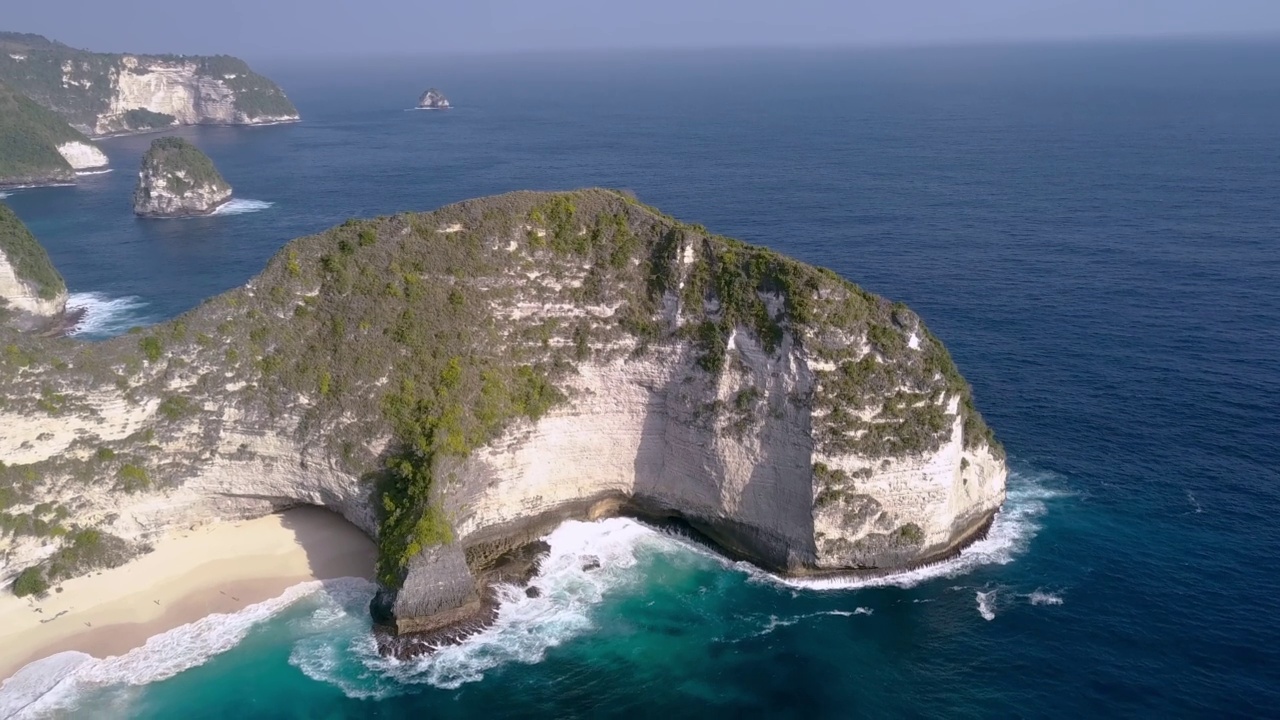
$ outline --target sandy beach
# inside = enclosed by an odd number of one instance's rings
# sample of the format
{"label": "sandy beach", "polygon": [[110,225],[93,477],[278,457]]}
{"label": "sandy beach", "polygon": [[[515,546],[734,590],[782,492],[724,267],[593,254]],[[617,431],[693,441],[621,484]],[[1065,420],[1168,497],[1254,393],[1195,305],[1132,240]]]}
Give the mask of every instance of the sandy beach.
{"label": "sandy beach", "polygon": [[249,521],[210,524],[173,532],[153,543],[155,550],[120,567],[65,581],[42,598],[17,598],[7,591],[0,595],[0,627],[4,628],[4,642],[0,644],[0,679],[9,677],[26,664],[58,652],[76,650],[98,657],[116,656],[144,644],[147,638],[214,613],[236,612],[252,604],[277,597],[293,585],[310,580],[372,576],[376,548],[368,538],[338,515],[316,508],[301,508]]}

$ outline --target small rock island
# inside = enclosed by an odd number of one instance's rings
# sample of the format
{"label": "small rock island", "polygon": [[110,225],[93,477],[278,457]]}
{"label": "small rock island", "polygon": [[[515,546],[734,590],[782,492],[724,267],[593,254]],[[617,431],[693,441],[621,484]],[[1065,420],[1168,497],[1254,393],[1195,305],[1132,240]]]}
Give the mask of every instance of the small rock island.
{"label": "small rock island", "polygon": [[155,140],[143,158],[138,181],[133,200],[135,214],[144,217],[170,218],[209,215],[232,198],[232,188],[219,173],[209,157],[189,142],[181,138],[169,136]]}
{"label": "small rock island", "polygon": [[442,92],[435,88],[430,88],[421,95],[417,107],[418,109],[439,110],[450,109],[451,106],[449,100],[444,96]]}

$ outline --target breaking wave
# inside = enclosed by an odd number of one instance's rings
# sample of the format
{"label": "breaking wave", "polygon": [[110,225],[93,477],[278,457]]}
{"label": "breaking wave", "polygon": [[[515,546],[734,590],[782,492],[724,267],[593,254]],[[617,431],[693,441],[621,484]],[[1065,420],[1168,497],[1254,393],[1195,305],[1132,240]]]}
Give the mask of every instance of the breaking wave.
{"label": "breaking wave", "polygon": [[[28,665],[0,686],[0,718],[39,717],[64,711],[80,704],[86,693],[113,687],[119,691],[102,698],[95,697],[93,702],[127,706],[132,693],[129,688],[160,681],[199,665],[239,644],[253,628],[304,598],[320,593],[339,602],[361,596],[366,605],[373,592],[372,584],[358,577],[339,580],[307,582],[291,587],[279,597],[250,606],[236,613],[211,615],[152,637],[144,645],[120,656],[98,659],[81,652],[63,652]],[[129,716],[126,707],[120,707],[121,712],[112,716]]]}
{"label": "breaking wave", "polygon": [[[1023,477],[1011,484],[1008,501],[986,537],[947,562],[886,577],[801,580],[779,578],[744,563],[730,561],[689,539],[622,517],[593,522],[567,521],[546,537],[550,550],[529,586],[538,589],[532,598],[522,586],[498,586],[499,606],[494,624],[458,644],[442,646],[433,654],[404,661],[380,655],[367,612],[375,589],[368,581],[353,579],[331,583],[312,582],[293,587],[280,597],[229,615],[214,615],[150,639],[145,646],[117,658],[99,660],[80,653],[63,653],[26,667],[0,689],[0,716],[42,714],[80,703],[86,690],[105,689],[92,702],[128,703],[138,686],[164,679],[198,665],[238,644],[252,628],[308,597],[302,619],[291,619],[290,663],[311,679],[334,686],[353,699],[381,699],[405,693],[422,684],[450,690],[483,679],[490,670],[512,663],[536,664],[551,650],[595,629],[595,610],[611,594],[644,587],[648,559],[658,554],[673,558],[707,557],[726,570],[746,573],[748,583],[764,582],[798,591],[888,586],[911,587],[932,578],[956,576],[983,565],[1008,563],[1023,552],[1040,527],[1038,520],[1045,512],[1045,501],[1059,494]],[[756,637],[820,616],[872,616],[870,606],[799,614],[756,616]],[[999,588],[976,590],[978,614],[989,621],[996,617]],[[1025,597],[1034,605],[1061,604],[1060,596],[1038,589]]]}
{"label": "breaking wave", "polygon": [[101,175],[113,172],[113,168],[105,168],[103,169],[96,169],[92,170],[76,171],[76,176],[88,176]]}
{"label": "breaking wave", "polygon": [[68,299],[67,306],[69,311],[83,310],[83,315],[71,331],[71,335],[92,338],[107,338],[124,333],[133,327],[151,324],[156,320],[142,311],[148,304],[137,296],[112,297],[100,292],[72,293]]}
{"label": "breaking wave", "polygon": [[1031,593],[1027,596],[1029,601],[1033,605],[1062,605],[1064,601],[1060,595],[1038,590]]}
{"label": "breaking wave", "polygon": [[214,210],[211,214],[215,216],[236,215],[257,212],[268,209],[274,205],[274,202],[248,199],[237,199],[231,200]]}
{"label": "breaking wave", "polygon": [[997,590],[981,591],[976,592],[976,598],[978,611],[982,618],[987,621],[992,621],[996,617],[995,610],[995,603],[997,596]]}

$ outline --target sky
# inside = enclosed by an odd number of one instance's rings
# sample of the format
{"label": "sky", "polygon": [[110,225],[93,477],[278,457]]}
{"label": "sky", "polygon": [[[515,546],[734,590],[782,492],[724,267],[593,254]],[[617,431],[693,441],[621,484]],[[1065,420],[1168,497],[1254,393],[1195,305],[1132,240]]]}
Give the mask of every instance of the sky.
{"label": "sky", "polygon": [[77,47],[105,51],[235,54],[256,57],[449,53],[486,53],[613,48],[914,45],[1193,35],[1280,35],[1280,0],[632,0],[626,3],[607,0],[205,0],[199,3],[163,0],[3,0],[0,29],[39,33]]}

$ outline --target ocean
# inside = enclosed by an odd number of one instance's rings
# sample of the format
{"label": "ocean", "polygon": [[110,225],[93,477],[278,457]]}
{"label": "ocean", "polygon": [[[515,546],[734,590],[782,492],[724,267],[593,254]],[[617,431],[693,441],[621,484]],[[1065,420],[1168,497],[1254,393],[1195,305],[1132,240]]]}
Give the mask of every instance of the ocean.
{"label": "ocean", "polygon": [[[27,668],[0,708],[69,717],[192,718],[552,718],[1280,717],[1280,272],[1280,43],[1184,41],[889,50],[784,50],[256,62],[283,86],[305,116],[299,125],[181,130],[212,157],[241,198],[214,218],[143,222],[130,215],[129,194],[148,136],[102,140],[114,170],[71,187],[14,191],[6,199],[46,246],[87,315],[81,334],[98,339],[173,316],[252,277],[286,241],[358,216],[398,213],[514,189],[625,188],[676,217],[834,269],[875,292],[911,304],[949,348],[1010,455],[1009,499],[989,537],[945,564],[874,581],[787,582],[718,556],[692,541],[623,519],[564,525],[553,533],[537,599],[512,591],[491,630],[419,662],[384,661],[373,650],[366,609],[373,588],[356,580],[298,586],[280,599],[165,634],[123,657],[100,661],[69,652]],[[449,112],[406,112],[426,86],[441,87],[456,107]],[[605,560],[599,572],[580,569],[586,553]]]}

